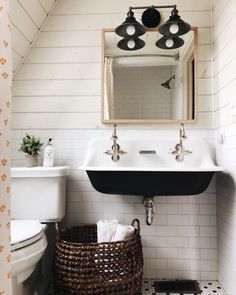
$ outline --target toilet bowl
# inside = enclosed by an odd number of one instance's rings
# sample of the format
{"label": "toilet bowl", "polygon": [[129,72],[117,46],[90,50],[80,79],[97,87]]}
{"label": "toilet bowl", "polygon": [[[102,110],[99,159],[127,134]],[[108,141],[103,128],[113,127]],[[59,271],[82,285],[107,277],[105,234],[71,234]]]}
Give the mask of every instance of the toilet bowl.
{"label": "toilet bowl", "polygon": [[12,282],[13,294],[21,295],[25,295],[23,289],[23,283],[32,273],[45,252],[47,245],[47,241],[45,233],[45,225],[42,225],[39,221],[35,220],[11,220],[11,244],[12,266]]}
{"label": "toilet bowl", "polygon": [[11,227],[12,281],[12,295],[28,295],[26,287],[24,283],[30,276],[33,272],[37,264],[42,258],[47,246],[47,239],[45,234],[46,226],[40,222],[47,223],[58,222],[64,217],[65,211],[66,176],[68,175],[68,166],[60,167],[39,167],[29,168],[23,167],[11,168],[12,188],[12,193],[11,208],[12,214]]}

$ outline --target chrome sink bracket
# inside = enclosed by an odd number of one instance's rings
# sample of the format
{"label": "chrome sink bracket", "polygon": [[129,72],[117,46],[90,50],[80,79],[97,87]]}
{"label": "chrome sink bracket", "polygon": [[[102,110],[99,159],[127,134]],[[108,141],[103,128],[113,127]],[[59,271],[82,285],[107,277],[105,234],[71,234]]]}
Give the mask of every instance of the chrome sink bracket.
{"label": "chrome sink bracket", "polygon": [[175,161],[182,162],[184,160],[184,156],[191,154],[193,152],[190,150],[185,150],[183,143],[183,139],[184,140],[188,138],[186,135],[184,125],[182,122],[180,125],[179,132],[180,138],[180,142],[175,146],[175,150],[173,151],[172,152],[173,155],[176,155],[175,159],[177,160]]}
{"label": "chrome sink bracket", "polygon": [[151,225],[153,221],[154,213],[153,206],[154,208],[154,197],[146,197],[145,195],[144,199],[144,203],[146,216],[146,223],[147,225]]}
{"label": "chrome sink bracket", "polygon": [[126,154],[127,152],[120,149],[120,147],[118,143],[117,144],[118,139],[116,129],[116,124],[114,124],[113,129],[113,131],[111,139],[113,142],[111,149],[106,151],[105,154],[110,155],[111,155],[111,157],[112,161],[117,162],[119,161],[120,157],[120,155]]}

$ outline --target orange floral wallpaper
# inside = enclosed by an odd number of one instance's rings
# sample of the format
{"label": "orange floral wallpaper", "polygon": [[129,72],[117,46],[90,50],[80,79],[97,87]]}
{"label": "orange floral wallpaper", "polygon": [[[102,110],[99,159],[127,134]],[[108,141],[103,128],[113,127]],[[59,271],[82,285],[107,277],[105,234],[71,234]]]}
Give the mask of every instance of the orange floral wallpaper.
{"label": "orange floral wallpaper", "polygon": [[10,135],[11,125],[10,127],[11,119],[11,83],[12,77],[11,73],[12,69],[11,52],[11,35],[10,30],[9,7],[9,0],[0,0],[0,295],[11,295],[11,263],[10,240]]}

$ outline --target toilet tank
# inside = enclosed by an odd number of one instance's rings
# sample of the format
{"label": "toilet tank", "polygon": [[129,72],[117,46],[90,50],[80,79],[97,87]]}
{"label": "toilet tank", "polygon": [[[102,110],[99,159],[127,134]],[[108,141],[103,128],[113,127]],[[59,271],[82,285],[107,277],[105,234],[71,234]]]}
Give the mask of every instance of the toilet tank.
{"label": "toilet tank", "polygon": [[64,217],[65,213],[66,185],[66,176],[68,175],[69,167],[65,166],[58,167],[34,167],[30,168],[26,167],[15,167],[11,168],[11,219],[34,219],[43,222],[55,222],[59,221]]}

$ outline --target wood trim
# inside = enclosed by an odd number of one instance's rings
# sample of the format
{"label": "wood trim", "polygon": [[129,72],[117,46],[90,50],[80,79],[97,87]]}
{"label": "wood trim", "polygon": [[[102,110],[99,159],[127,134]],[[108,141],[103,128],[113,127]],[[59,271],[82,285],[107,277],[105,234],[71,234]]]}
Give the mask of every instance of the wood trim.
{"label": "wood trim", "polygon": [[198,89],[198,63],[199,59],[198,50],[198,28],[193,26],[192,31],[194,31],[194,61],[195,79],[195,102],[194,109],[195,107],[194,118],[196,121],[198,121],[199,113],[199,106]]}
{"label": "wood trim", "polygon": [[101,122],[104,123],[106,123],[103,121],[107,121],[104,118],[104,55],[105,49],[104,51],[105,39],[105,32],[109,32],[109,29],[102,29],[102,35],[101,33],[102,40],[101,47],[102,45],[101,56]]}
{"label": "wood trim", "polygon": [[[194,119],[190,120],[175,120],[145,119],[114,119],[106,120],[104,117],[104,62],[105,52],[104,48],[105,42],[105,33],[108,32],[114,32],[114,28],[108,28],[102,29],[102,60],[101,73],[102,77],[101,82],[101,123],[104,124],[178,124],[182,123],[187,124],[196,124],[198,121],[199,116],[198,113],[198,106],[199,102],[198,95],[198,28],[196,27],[192,27],[192,31],[194,32],[194,53],[195,87],[195,95],[194,110],[195,108],[194,115]],[[152,29],[149,31],[157,31],[157,29]]]}

